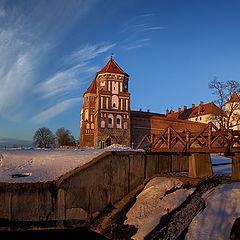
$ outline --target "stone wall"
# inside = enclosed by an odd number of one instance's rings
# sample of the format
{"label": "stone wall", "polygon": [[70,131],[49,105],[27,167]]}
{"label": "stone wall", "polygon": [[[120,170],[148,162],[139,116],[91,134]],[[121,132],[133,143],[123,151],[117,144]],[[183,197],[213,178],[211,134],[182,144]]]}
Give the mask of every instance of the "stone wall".
{"label": "stone wall", "polygon": [[188,171],[188,162],[187,157],[182,157],[175,155],[151,154],[146,154],[142,152],[106,152],[104,153],[83,166],[65,174],[57,180],[52,182],[38,183],[14,183],[0,183],[0,218],[21,221],[67,220],[72,219],[78,219],[87,220],[104,210],[109,204],[113,204],[119,200],[140,184],[147,178],[159,173],[174,171]]}

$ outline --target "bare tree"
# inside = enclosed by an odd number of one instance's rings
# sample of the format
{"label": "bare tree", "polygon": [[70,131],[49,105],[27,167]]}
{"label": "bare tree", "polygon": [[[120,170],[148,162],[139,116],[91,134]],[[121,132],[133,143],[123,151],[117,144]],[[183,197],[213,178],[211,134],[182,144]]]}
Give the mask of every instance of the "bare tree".
{"label": "bare tree", "polygon": [[70,131],[64,128],[59,128],[58,130],[57,128],[56,134],[56,138],[57,144],[59,147],[62,146],[76,146],[76,141],[73,136],[72,136]]}
{"label": "bare tree", "polygon": [[33,137],[33,142],[36,147],[44,148],[48,148],[53,147],[55,142],[55,138],[53,134],[49,128],[43,127],[41,128],[39,128],[35,133]]}
{"label": "bare tree", "polygon": [[[223,82],[219,81],[217,77],[213,77],[215,78],[209,83],[209,87],[212,91],[213,95],[215,95],[216,99],[214,102],[222,110],[221,112],[214,115],[213,118],[219,125],[220,127],[224,127],[228,129],[236,126],[240,125],[240,115],[237,110],[240,110],[240,101],[238,101],[238,95],[236,95],[240,93],[240,84],[238,81],[234,80],[230,80],[226,82]],[[233,99],[234,97],[235,95],[235,99]]]}

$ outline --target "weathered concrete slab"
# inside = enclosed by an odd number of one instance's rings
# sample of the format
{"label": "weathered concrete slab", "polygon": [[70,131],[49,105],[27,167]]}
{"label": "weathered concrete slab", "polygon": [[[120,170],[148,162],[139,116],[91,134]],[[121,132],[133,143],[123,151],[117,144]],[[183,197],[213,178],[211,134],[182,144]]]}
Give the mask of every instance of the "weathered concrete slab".
{"label": "weathered concrete slab", "polygon": [[145,172],[145,176],[146,178],[150,177],[155,174],[159,172],[158,159],[158,155],[146,155],[146,161]]}
{"label": "weathered concrete slab", "polygon": [[145,156],[144,154],[141,154],[137,155],[129,155],[129,168],[130,166],[129,173],[129,191],[131,191],[136,187],[142,183],[145,178]]}
{"label": "weathered concrete slab", "polygon": [[203,177],[212,176],[213,173],[212,168],[211,160],[210,155],[209,153],[194,153],[189,156],[189,176],[192,177]]}
{"label": "weathered concrete slab", "polygon": [[11,192],[9,191],[4,191],[4,189],[0,189],[0,218],[7,219],[11,219]]}
{"label": "weathered concrete slab", "polygon": [[240,180],[240,153],[235,153],[233,157],[232,158],[232,179],[235,180]]}
{"label": "weathered concrete slab", "polygon": [[185,172],[189,170],[189,156],[185,156],[179,155],[175,154],[177,155],[171,155],[172,159],[172,170],[173,172],[177,171],[181,172]]}
{"label": "weathered concrete slab", "polygon": [[159,169],[159,173],[163,173],[172,171],[172,159],[171,155],[163,154],[159,155],[158,154]]}

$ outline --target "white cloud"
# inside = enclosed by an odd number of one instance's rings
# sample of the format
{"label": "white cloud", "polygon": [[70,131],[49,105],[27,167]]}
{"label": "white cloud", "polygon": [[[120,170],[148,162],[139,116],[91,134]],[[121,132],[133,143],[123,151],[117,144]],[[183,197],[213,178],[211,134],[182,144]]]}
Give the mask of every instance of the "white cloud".
{"label": "white cloud", "polygon": [[142,14],[141,17],[151,17],[155,15],[154,13],[151,13],[147,14]]}
{"label": "white cloud", "polygon": [[[1,61],[0,70],[0,115],[12,120],[16,120],[20,118],[24,111],[27,107],[25,100],[28,98],[35,81],[35,71],[38,67],[40,55],[39,53],[40,51],[38,46],[34,46],[28,39],[22,40],[19,36],[22,27],[18,22],[14,27],[5,29],[0,27],[0,63]],[[44,52],[44,47],[42,47],[41,52]],[[25,104],[24,108],[20,107]]]}
{"label": "white cloud", "polygon": [[142,23],[138,24],[139,23],[135,24],[134,24],[126,26],[121,32],[122,33],[128,32],[137,33],[145,31],[149,31],[160,30],[166,29],[164,27],[160,26],[153,26],[153,25],[149,23],[150,24],[146,23]]}
{"label": "white cloud", "polygon": [[79,98],[74,98],[68,99],[56,104],[53,106],[41,112],[34,117],[32,119],[33,122],[39,124],[46,122],[60,114],[74,106],[75,104],[80,102],[82,99],[82,97],[77,97]]}
{"label": "white cloud", "polygon": [[79,83],[74,73],[75,73],[75,71],[71,72],[72,71],[64,71],[62,72],[56,73],[54,76],[48,79],[44,82],[37,85],[34,91],[43,93],[43,97],[51,97],[55,95],[58,95],[62,93],[66,93],[65,94],[72,89],[78,87]]}
{"label": "white cloud", "polygon": [[90,45],[88,44],[83,47],[77,51],[72,54],[69,58],[72,62],[87,62],[108,51],[117,45],[115,43],[111,44],[101,43],[102,44]]}
{"label": "white cloud", "polygon": [[[85,74],[91,74],[100,69],[97,67],[91,65],[90,61],[113,48],[117,44],[110,44],[103,43],[99,44],[93,45],[88,44],[79,49],[65,58],[65,62],[71,64],[71,67],[57,73],[45,81],[37,85],[34,91],[38,93],[41,93],[43,97],[51,98],[58,97],[64,95],[71,95],[71,91],[75,90],[75,89],[80,87],[82,78],[79,77]],[[51,107],[41,112],[32,118],[32,121],[38,124],[43,123],[57,116],[70,108],[74,106],[74,104],[78,103],[83,99],[78,97],[79,98],[71,98],[58,103]]]}
{"label": "white cloud", "polygon": [[43,82],[38,84],[33,92],[41,93],[43,97],[50,97],[59,96],[59,94],[65,95],[69,93],[73,90],[81,87],[82,81],[82,76],[85,76],[85,74],[92,74],[98,70],[99,68],[90,64],[90,60],[91,60],[108,51],[113,48],[117,44],[111,44],[101,43],[103,44],[90,45],[86,45],[80,49],[66,57],[64,62],[67,64],[71,63],[71,67],[67,68],[66,70],[60,71],[55,74]]}
{"label": "white cloud", "polygon": [[[1,78],[0,83],[1,81],[0,94],[0,112],[2,112],[9,108],[11,108],[17,105],[23,99],[21,99],[25,93],[32,85],[32,64],[29,64],[33,62],[33,61],[31,53],[22,53],[17,56],[15,62],[13,62],[11,67],[7,69],[5,74],[1,74]],[[3,71],[5,70],[1,69],[3,73]]]}
{"label": "white cloud", "polygon": [[[74,21],[90,10],[95,3],[95,0],[84,1],[84,0],[75,1],[71,4],[59,4],[58,0],[46,1],[47,0],[40,1],[36,4],[27,4],[20,1],[9,8],[4,8],[10,1],[0,1],[0,79],[0,115],[7,117],[8,119],[12,119],[22,114],[25,109],[31,110],[27,101],[31,99],[36,99],[32,90],[39,79],[41,74],[40,69],[41,64],[48,58],[55,46],[59,43],[66,32],[70,28],[66,27],[74,23]],[[47,79],[46,83],[38,86],[46,95],[53,96],[59,93],[63,92],[63,88],[68,91],[76,86],[78,80],[74,74],[74,68],[70,71],[55,73],[51,78]],[[73,17],[73,10],[76,14]],[[67,79],[68,83],[63,81]]]}
{"label": "white cloud", "polygon": [[123,29],[119,32],[126,36],[123,41],[123,50],[130,50],[137,49],[145,47],[149,45],[149,41],[154,37],[155,32],[165,29],[164,27],[156,25],[156,20],[153,13],[149,13],[147,14],[143,14],[134,18],[130,19],[123,24]]}
{"label": "white cloud", "polygon": [[142,30],[162,30],[166,28],[159,26],[150,26],[148,27],[147,27],[144,29]]}
{"label": "white cloud", "polygon": [[147,46],[149,41],[151,41],[151,39],[149,38],[144,38],[146,39],[142,39],[140,40],[134,41],[124,46],[124,49],[127,50],[131,50],[144,47]]}
{"label": "white cloud", "polygon": [[5,10],[4,9],[0,9],[0,17],[5,17],[7,14]]}

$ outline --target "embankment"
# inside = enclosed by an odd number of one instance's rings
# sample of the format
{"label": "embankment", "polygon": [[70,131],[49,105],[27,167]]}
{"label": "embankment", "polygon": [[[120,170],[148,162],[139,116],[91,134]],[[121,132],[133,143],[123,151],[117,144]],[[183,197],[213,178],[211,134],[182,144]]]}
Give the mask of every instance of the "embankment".
{"label": "embankment", "polygon": [[184,156],[161,154],[147,154],[143,152],[131,152],[124,151],[120,152],[105,152],[88,163],[65,174],[54,181],[49,182],[31,183],[0,183],[0,218],[12,221],[33,221],[62,220],[78,220],[87,221],[96,216],[106,208],[110,204],[114,204],[143,182],[147,178],[157,173],[162,173],[176,171],[188,171],[188,157]]}

